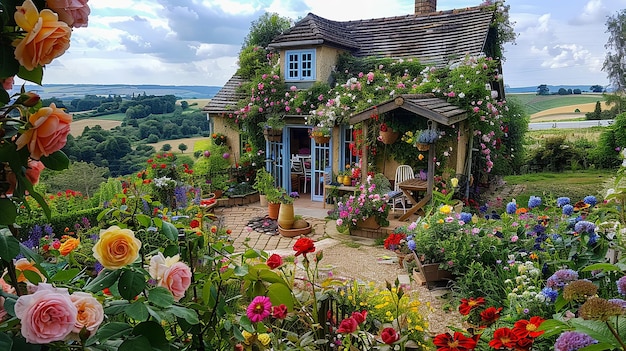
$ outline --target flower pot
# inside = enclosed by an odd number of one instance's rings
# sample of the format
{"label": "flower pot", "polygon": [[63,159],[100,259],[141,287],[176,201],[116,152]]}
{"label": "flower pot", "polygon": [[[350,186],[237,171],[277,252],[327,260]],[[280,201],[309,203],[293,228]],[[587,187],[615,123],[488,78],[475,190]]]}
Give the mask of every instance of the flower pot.
{"label": "flower pot", "polygon": [[276,220],[278,217],[279,210],[281,205],[280,203],[268,203],[268,217],[271,219]]}
{"label": "flower pot", "polygon": [[403,253],[395,251],[396,255],[400,268],[404,268],[404,262],[407,255]]}
{"label": "flower pot", "polygon": [[417,264],[417,267],[424,279],[426,283],[436,282],[441,281],[448,280],[452,280],[453,276],[450,271],[445,270],[440,268],[440,263],[435,263],[425,264],[413,253],[415,259]]}
{"label": "flower pot", "polygon": [[376,229],[380,228],[380,226],[377,221],[376,217],[372,216],[370,216],[364,220],[358,219],[356,225],[359,228],[372,229]]}
{"label": "flower pot", "polygon": [[275,142],[279,142],[282,141],[282,129],[264,129],[263,132],[264,136],[267,141]]}
{"label": "flower pot", "polygon": [[281,204],[278,213],[278,217],[277,219],[279,226],[285,229],[291,229],[295,220],[294,209],[293,203],[288,204]]}
{"label": "flower pot", "polygon": [[422,143],[416,143],[416,146],[419,151],[428,151],[430,147],[430,144]]}
{"label": "flower pot", "polygon": [[329,142],[330,141],[330,137],[324,136],[314,136],[313,138],[317,144],[325,144]]}
{"label": "flower pot", "polygon": [[268,205],[267,198],[265,194],[260,194],[259,196],[260,206],[264,207]]}
{"label": "flower pot", "polygon": [[302,235],[306,235],[310,233],[312,231],[312,227],[310,223],[307,222],[307,227],[301,228],[286,229],[279,225],[278,227],[278,231],[282,236],[291,238]]}
{"label": "flower pot", "polygon": [[399,132],[389,131],[380,131],[379,134],[381,141],[385,144],[392,144],[397,140],[399,136]]}
{"label": "flower pot", "polygon": [[337,177],[337,181],[339,184],[343,184],[343,182],[344,176],[342,175],[338,175]]}
{"label": "flower pot", "polygon": [[344,176],[343,179],[343,185],[347,186],[351,186],[352,184],[352,178],[349,176]]}

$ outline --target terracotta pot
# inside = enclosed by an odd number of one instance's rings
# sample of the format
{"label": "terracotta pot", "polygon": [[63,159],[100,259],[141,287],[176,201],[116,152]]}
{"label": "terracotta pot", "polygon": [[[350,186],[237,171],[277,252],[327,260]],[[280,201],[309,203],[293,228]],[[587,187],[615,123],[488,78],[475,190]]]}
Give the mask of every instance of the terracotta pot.
{"label": "terracotta pot", "polygon": [[430,144],[421,143],[417,143],[416,146],[419,151],[428,151],[430,147]]}
{"label": "terracotta pot", "polygon": [[376,217],[372,216],[370,216],[364,220],[358,219],[356,225],[356,226],[360,228],[371,229],[376,229],[380,228],[380,226],[377,222]]}
{"label": "terracotta pot", "polygon": [[291,229],[295,220],[294,209],[293,203],[289,204],[281,204],[279,210],[277,219],[279,226],[285,229]]}
{"label": "terracotta pot", "polygon": [[351,186],[352,184],[352,178],[348,176],[344,176],[343,179],[343,185],[347,186]]}
{"label": "terracotta pot", "polygon": [[276,220],[278,217],[279,210],[281,206],[281,204],[279,203],[268,203],[268,217],[271,219]]}
{"label": "terracotta pot", "polygon": [[379,135],[381,137],[381,141],[385,144],[392,144],[397,140],[399,136],[399,132],[389,131],[381,131],[380,130]]}
{"label": "terracotta pot", "polygon": [[416,255],[415,257],[416,261],[418,270],[420,271],[424,279],[427,283],[447,280],[451,280],[454,278],[450,271],[445,270],[439,268],[441,263],[424,264]]}

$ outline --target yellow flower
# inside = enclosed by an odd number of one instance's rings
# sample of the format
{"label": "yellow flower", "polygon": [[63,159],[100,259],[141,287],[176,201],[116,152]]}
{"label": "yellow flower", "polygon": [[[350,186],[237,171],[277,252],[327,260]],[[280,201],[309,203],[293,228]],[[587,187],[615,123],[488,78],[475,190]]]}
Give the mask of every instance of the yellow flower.
{"label": "yellow flower", "polygon": [[444,220],[442,219],[438,219],[437,223],[439,224],[443,224],[444,222]]}
{"label": "yellow flower", "polygon": [[257,338],[258,338],[259,342],[261,342],[264,346],[268,346],[271,340],[270,336],[266,333],[262,333],[264,334],[259,334]]}
{"label": "yellow flower", "polygon": [[421,162],[424,158],[424,156],[421,152],[418,156],[418,158]]}
{"label": "yellow flower", "polygon": [[444,205],[440,207],[439,211],[443,214],[450,214],[452,212],[453,208],[452,206],[448,205]]}
{"label": "yellow flower", "polygon": [[242,335],[244,338],[244,343],[248,345],[250,345],[251,338],[253,337],[253,334],[244,330],[242,331]]}
{"label": "yellow flower", "polygon": [[458,185],[459,180],[456,178],[452,178],[450,179],[452,187],[455,187],[455,189]]}
{"label": "yellow flower", "polygon": [[100,234],[100,238],[93,248],[93,255],[106,269],[119,269],[135,261],[139,256],[139,250],[141,247],[141,241],[135,237],[134,232],[128,229],[122,229],[117,226],[111,226]]}
{"label": "yellow flower", "polygon": [[80,240],[76,238],[71,238],[71,237],[62,243],[59,249],[60,254],[64,256],[68,255],[69,253],[79,246],[80,242]]}
{"label": "yellow flower", "polygon": [[424,228],[422,229],[429,229],[429,227],[430,227],[428,223],[423,223],[422,227]]}

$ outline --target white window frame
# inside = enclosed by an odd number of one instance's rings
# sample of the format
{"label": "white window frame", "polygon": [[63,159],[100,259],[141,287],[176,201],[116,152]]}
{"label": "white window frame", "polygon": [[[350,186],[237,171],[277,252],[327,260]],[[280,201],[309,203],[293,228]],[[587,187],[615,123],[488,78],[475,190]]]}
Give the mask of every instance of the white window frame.
{"label": "white window frame", "polygon": [[288,50],[285,54],[285,82],[308,81],[312,81],[316,80],[316,49],[307,49],[305,50]]}

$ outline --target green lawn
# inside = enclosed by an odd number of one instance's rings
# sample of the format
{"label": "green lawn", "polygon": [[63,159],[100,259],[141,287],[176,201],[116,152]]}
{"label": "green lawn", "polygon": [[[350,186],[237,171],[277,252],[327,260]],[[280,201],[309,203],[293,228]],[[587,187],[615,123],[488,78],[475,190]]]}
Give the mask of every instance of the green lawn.
{"label": "green lawn", "polygon": [[507,94],[507,99],[514,99],[521,103],[529,115],[548,109],[572,105],[590,103],[594,103],[598,101],[605,101],[601,94],[562,95],[537,95],[532,93],[530,94]]}

